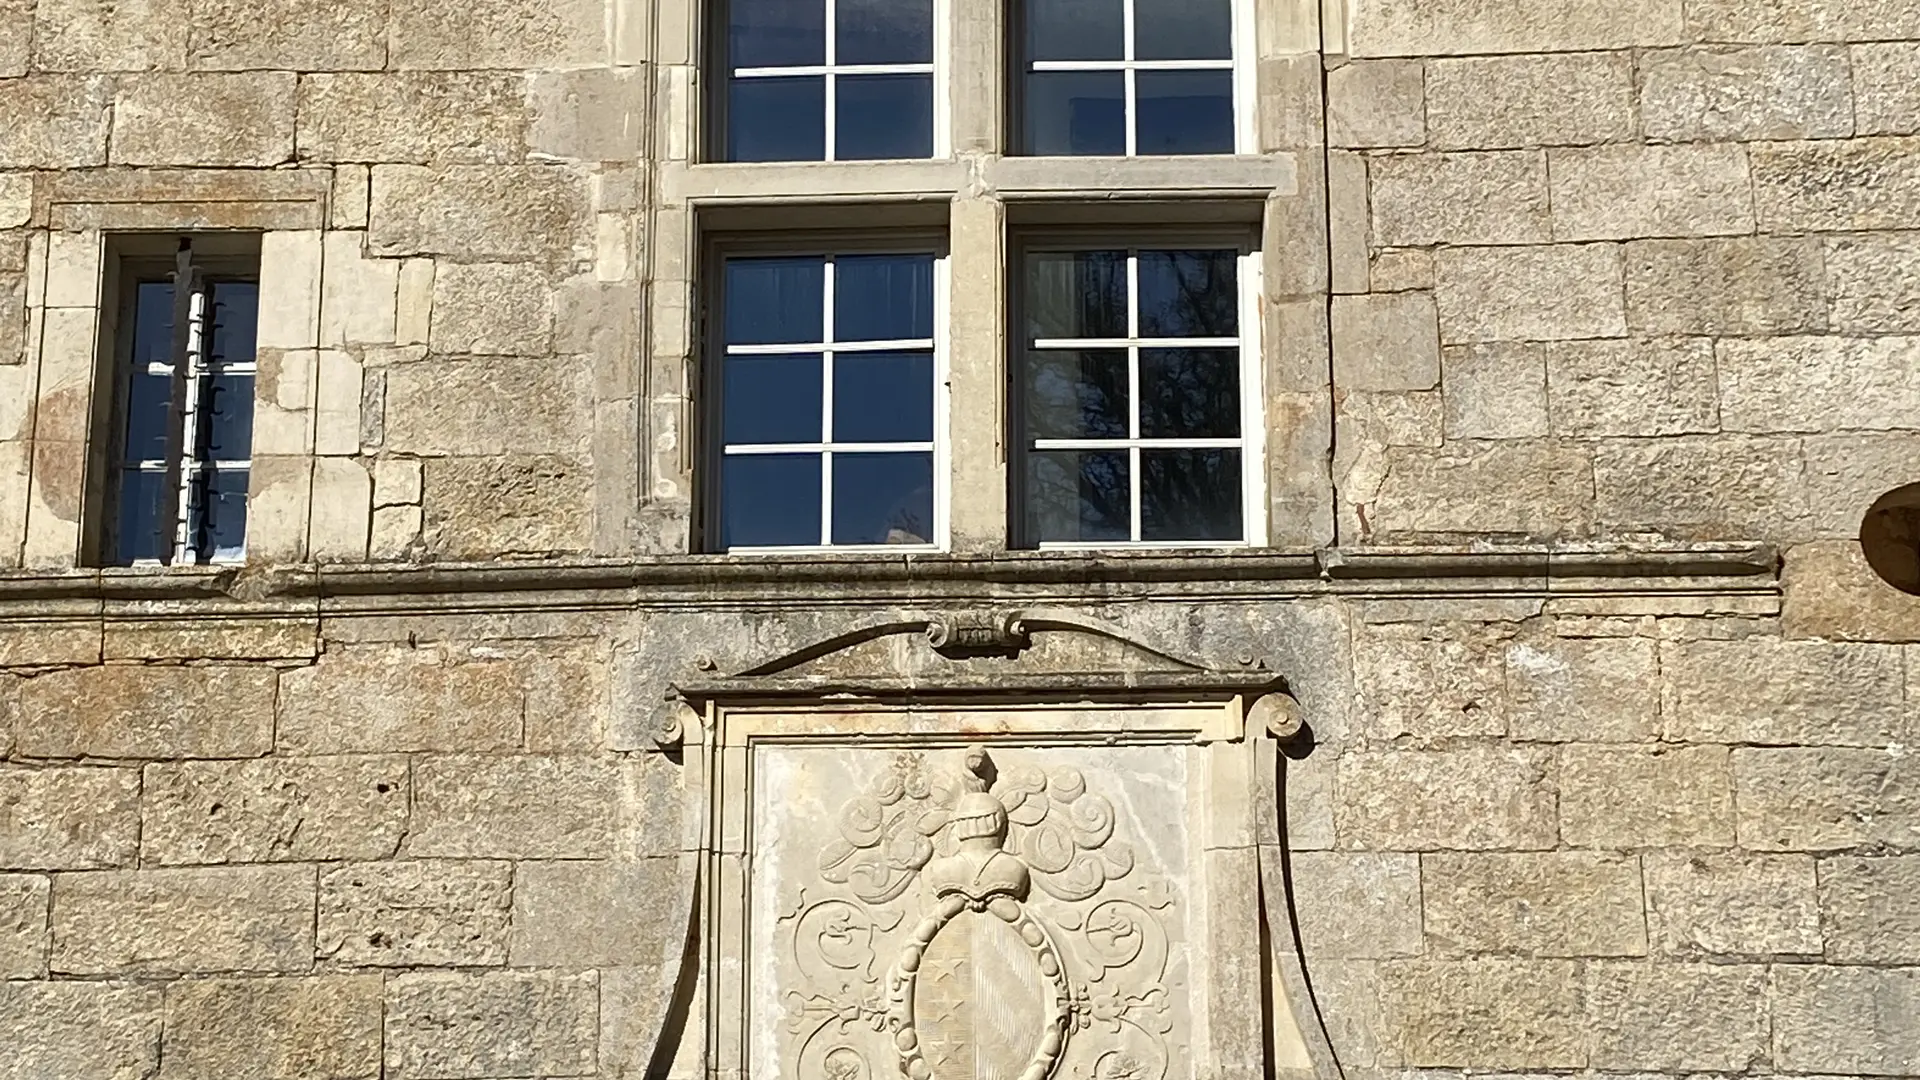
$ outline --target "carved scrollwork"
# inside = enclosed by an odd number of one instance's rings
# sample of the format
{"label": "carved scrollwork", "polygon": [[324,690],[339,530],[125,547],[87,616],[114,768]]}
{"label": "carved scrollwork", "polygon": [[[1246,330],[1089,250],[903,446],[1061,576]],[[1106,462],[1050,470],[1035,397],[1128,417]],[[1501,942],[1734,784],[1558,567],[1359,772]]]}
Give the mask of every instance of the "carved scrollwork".
{"label": "carved scrollwork", "polygon": [[1013,655],[1031,646],[1031,635],[1025,623],[1018,615],[1007,613],[968,612],[934,617],[928,621],[926,631],[928,643],[935,651],[950,658],[960,658],[976,655]]}

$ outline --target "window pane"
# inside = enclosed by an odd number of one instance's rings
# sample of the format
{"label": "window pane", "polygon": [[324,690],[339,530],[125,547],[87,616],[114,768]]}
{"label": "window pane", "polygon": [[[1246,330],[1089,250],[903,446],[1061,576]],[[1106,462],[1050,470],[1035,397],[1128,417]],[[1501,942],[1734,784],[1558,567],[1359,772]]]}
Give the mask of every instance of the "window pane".
{"label": "window pane", "polygon": [[819,545],[820,541],[821,458],[813,454],[783,454],[775,455],[728,455],[722,467],[722,547]]}
{"label": "window pane", "polygon": [[234,559],[244,555],[247,492],[249,473],[245,470],[223,470],[202,472],[193,482],[193,503],[188,516],[193,548],[199,560]]}
{"label": "window pane", "polygon": [[1038,542],[1092,542],[1127,541],[1130,535],[1129,472],[1127,451],[1047,451],[1027,454],[1026,498],[1029,534]]}
{"label": "window pane", "polygon": [[1240,452],[1236,449],[1142,450],[1142,539],[1146,541],[1239,541],[1244,539]]}
{"label": "window pane", "polygon": [[1232,55],[1230,0],[1135,0],[1135,58],[1146,60],[1177,59],[1230,59]]}
{"label": "window pane", "polygon": [[722,440],[727,445],[809,442],[820,442],[822,414],[822,359],[817,353],[773,356],[727,356],[723,358],[722,417]]}
{"label": "window pane", "polygon": [[734,258],[726,260],[723,305],[725,309],[725,344],[820,343],[823,334],[824,260],[818,257],[780,257],[776,258]]}
{"label": "window pane", "polygon": [[825,0],[731,0],[729,7],[729,68],[816,65],[825,63]]}
{"label": "window pane", "polygon": [[843,255],[835,259],[835,340],[840,342],[894,340],[927,340],[933,337],[933,255]]}
{"label": "window pane", "polygon": [[1142,349],[1140,355],[1141,436],[1147,438],[1234,438],[1240,434],[1240,362],[1237,348],[1209,349]]}
{"label": "window pane", "polygon": [[245,363],[254,361],[257,332],[258,286],[251,282],[216,282],[211,287],[212,319],[207,354],[211,363]]}
{"label": "window pane", "polygon": [[1026,152],[1035,155],[1124,155],[1126,151],[1126,120],[1124,75],[1120,72],[1055,72],[1029,72],[1027,79],[1025,130]]}
{"label": "window pane", "polygon": [[1124,56],[1122,0],[1026,0],[1028,60],[1121,60]]}
{"label": "window pane", "polygon": [[120,474],[120,499],[116,543],[116,561],[123,564],[162,557],[162,546],[158,530],[161,498],[164,486],[164,476],[157,472],[140,472],[128,470]]}
{"label": "window pane", "polygon": [[835,454],[833,460],[834,486],[832,542],[836,544],[927,544],[933,542],[933,474],[931,453],[888,453],[880,454]]}
{"label": "window pane", "polygon": [[172,344],[173,287],[166,282],[142,282],[137,286],[133,351],[131,361],[136,368],[151,364],[171,364]]}
{"label": "window pane", "polygon": [[1230,153],[1234,151],[1232,72],[1224,71],[1142,71],[1136,73],[1138,131],[1136,138],[1137,152],[1142,155]]}
{"label": "window pane", "polygon": [[834,441],[844,442],[921,442],[933,439],[933,358],[930,352],[890,353],[838,353],[834,361]]}
{"label": "window pane", "polygon": [[866,160],[927,158],[932,155],[932,98],[931,75],[891,75],[839,76],[836,80],[836,160]]}
{"label": "window pane", "polygon": [[1026,420],[1029,439],[1082,438],[1125,438],[1128,434],[1128,385],[1127,354],[1124,349],[1103,350],[1036,350],[1029,353],[1026,368]]}
{"label": "window pane", "polygon": [[825,153],[825,113],[824,76],[732,79],[730,83],[727,117],[727,160],[739,162],[824,160]]}
{"label": "window pane", "polygon": [[932,63],[933,0],[836,0],[836,63],[841,64]]}
{"label": "window pane", "polygon": [[1140,329],[1142,337],[1232,337],[1238,333],[1237,252],[1229,249],[1193,251],[1143,251],[1139,253]]}
{"label": "window pane", "polygon": [[143,460],[160,460],[166,456],[167,419],[171,403],[172,375],[147,375],[144,370],[137,370],[131,377],[127,405],[127,420],[124,459],[129,462]]}
{"label": "window pane", "polygon": [[1085,251],[1081,252],[1045,252],[1028,255],[1026,304],[1029,339],[1127,337],[1127,298],[1126,253],[1122,251]]}
{"label": "window pane", "polygon": [[218,375],[207,380],[207,396],[200,420],[200,443],[197,456],[204,460],[244,461],[249,457],[254,413],[254,375]]}

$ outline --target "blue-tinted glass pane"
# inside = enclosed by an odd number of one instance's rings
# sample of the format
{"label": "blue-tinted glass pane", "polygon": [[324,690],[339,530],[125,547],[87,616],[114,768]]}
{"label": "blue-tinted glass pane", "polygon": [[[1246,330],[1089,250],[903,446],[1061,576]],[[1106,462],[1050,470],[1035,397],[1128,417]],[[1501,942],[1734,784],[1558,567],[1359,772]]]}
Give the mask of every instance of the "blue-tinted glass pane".
{"label": "blue-tinted glass pane", "polygon": [[727,445],[808,442],[819,442],[822,416],[822,360],[818,354],[771,356],[728,356],[723,359],[722,438]]}
{"label": "blue-tinted glass pane", "polygon": [[200,418],[201,442],[198,455],[203,460],[231,461],[249,458],[254,410],[254,377],[250,375],[218,375],[208,380],[206,404]]}
{"label": "blue-tinted glass pane", "polygon": [[1125,438],[1128,434],[1128,385],[1127,352],[1123,349],[1103,350],[1038,350],[1028,353],[1025,410],[1029,439],[1077,438]]}
{"label": "blue-tinted glass pane", "polygon": [[1136,139],[1136,152],[1142,155],[1232,153],[1234,149],[1234,126],[1231,71],[1142,71],[1136,73],[1138,131]]}
{"label": "blue-tinted glass pane", "polygon": [[834,485],[832,542],[836,544],[925,544],[933,542],[932,454],[928,453],[900,453],[892,454],[836,454],[833,461]]}
{"label": "blue-tinted glass pane", "polygon": [[775,257],[771,258],[730,258],[725,263],[724,327],[726,344],[818,343],[823,339],[824,259],[817,257]]}
{"label": "blue-tinted glass pane", "polygon": [[838,442],[924,442],[933,439],[933,359],[930,352],[906,353],[838,353],[834,361],[834,440]]}
{"label": "blue-tinted glass pane", "polygon": [[837,64],[928,63],[932,62],[933,0],[837,0],[836,16]]}
{"label": "blue-tinted glass pane", "polygon": [[727,160],[736,162],[825,160],[825,113],[824,76],[732,79],[730,83],[727,117]]}
{"label": "blue-tinted glass pane", "polygon": [[813,454],[783,454],[775,455],[730,455],[725,457],[722,472],[722,547],[733,547],[818,545],[821,541],[821,458]]}
{"label": "blue-tinted glass pane", "polygon": [[816,65],[825,63],[825,22],[826,0],[730,0],[728,11],[729,68]]}
{"label": "blue-tinted glass pane", "polygon": [[1026,487],[1028,533],[1038,542],[1104,542],[1130,539],[1129,468],[1127,451],[1047,451],[1027,454]]}
{"label": "blue-tinted glass pane", "polygon": [[875,255],[841,256],[835,259],[835,292],[834,337],[836,341],[924,340],[933,337],[933,255]]}
{"label": "blue-tinted glass pane", "polygon": [[932,156],[932,102],[931,75],[889,75],[839,76],[836,80],[836,160],[871,160],[925,158]]}
{"label": "blue-tinted glass pane", "polygon": [[147,374],[144,369],[136,369],[130,380],[127,404],[127,419],[124,457],[125,461],[160,460],[166,456],[167,420],[171,404],[172,376]]}
{"label": "blue-tinted glass pane", "polygon": [[1024,7],[1027,23],[1027,60],[1121,60],[1124,56],[1123,0],[1027,0]]}
{"label": "blue-tinted glass pane", "polygon": [[1127,337],[1127,254],[1123,251],[1082,251],[1078,252],[1036,252],[1027,257],[1026,314],[1028,339]]}
{"label": "blue-tinted glass pane", "polygon": [[1141,507],[1142,540],[1150,541],[1238,541],[1244,539],[1240,452],[1235,449],[1142,450]]}
{"label": "blue-tinted glass pane", "polygon": [[1139,379],[1141,403],[1140,435],[1146,438],[1234,438],[1240,434],[1240,362],[1237,348],[1210,349],[1141,349]]}
{"label": "blue-tinted glass pane", "polygon": [[213,364],[252,362],[255,358],[258,309],[258,286],[251,282],[216,282],[210,288],[211,317],[208,356]]}
{"label": "blue-tinted glass pane", "polygon": [[1144,60],[1183,59],[1230,59],[1232,55],[1230,0],[1135,0],[1135,57]]}
{"label": "blue-tinted glass pane", "polygon": [[194,479],[192,504],[189,515],[189,528],[197,558],[202,561],[236,559],[244,555],[248,474],[246,470],[224,469],[204,472]]}
{"label": "blue-tinted glass pane", "polygon": [[1144,337],[1232,337],[1238,333],[1237,251],[1227,249],[1190,251],[1141,251],[1138,256],[1140,333]]}
{"label": "blue-tinted glass pane", "polygon": [[1126,124],[1124,75],[1120,72],[1034,72],[1027,75],[1025,138],[1027,153],[1035,155],[1124,155],[1126,151]]}
{"label": "blue-tinted glass pane", "polygon": [[137,367],[149,364],[170,364],[172,355],[173,287],[167,282],[143,282],[137,285],[133,351],[131,362]]}
{"label": "blue-tinted glass pane", "polygon": [[[164,476],[156,472],[138,472],[129,470],[120,474],[119,508],[116,543],[116,561],[122,564],[161,557],[163,550],[159,527],[161,497],[164,487]],[[165,545],[165,550],[170,550],[170,542]]]}

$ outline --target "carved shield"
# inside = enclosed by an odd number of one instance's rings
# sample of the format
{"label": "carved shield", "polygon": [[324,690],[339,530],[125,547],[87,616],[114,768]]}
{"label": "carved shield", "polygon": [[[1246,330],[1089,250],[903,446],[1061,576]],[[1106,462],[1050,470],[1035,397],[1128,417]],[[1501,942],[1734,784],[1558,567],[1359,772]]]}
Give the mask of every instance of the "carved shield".
{"label": "carved shield", "polygon": [[1059,1057],[1068,1017],[1069,993],[1057,952],[1045,930],[1020,903],[1001,896],[981,908],[951,896],[915,932],[893,972],[894,1026],[903,1070],[913,1080],[1044,1080]]}

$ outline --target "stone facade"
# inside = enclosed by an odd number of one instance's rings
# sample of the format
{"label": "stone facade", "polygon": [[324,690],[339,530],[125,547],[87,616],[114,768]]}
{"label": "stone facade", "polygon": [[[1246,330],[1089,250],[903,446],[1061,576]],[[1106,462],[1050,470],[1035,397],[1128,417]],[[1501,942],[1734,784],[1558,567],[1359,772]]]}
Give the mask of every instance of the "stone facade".
{"label": "stone facade", "polygon": [[[728,682],[789,660],[885,714],[907,681],[965,669],[965,707],[1076,706],[1111,682],[1140,710],[1240,694],[1231,680],[1140,682],[1138,656],[1052,629],[1022,659],[929,660],[919,637],[835,656],[865,630],[975,613],[1062,612],[1197,672],[1270,672],[1306,728],[1219,737],[1262,757],[1244,778],[1208,789],[1185,833],[1215,908],[1181,932],[1208,1042],[1164,1076],[1457,1080],[1470,1074],[1915,1076],[1920,1057],[1920,603],[1870,570],[1857,537],[1870,504],[1920,475],[1920,11],[1910,0],[1250,0],[1253,152],[1223,158],[1037,161],[1004,155],[1003,44],[1014,31],[998,5],[950,5],[950,156],[933,161],[740,166],[700,161],[703,18],[694,0],[127,0],[0,0],[0,1034],[0,1080],[740,1078],[714,1051],[727,1010],[715,976],[753,940],[715,923],[728,847],[714,836]],[[1249,551],[1008,552],[1003,233],[1082,204],[1125,224],[1158,217],[1261,222],[1267,536]],[[951,252],[951,551],[905,556],[696,556],[700,245],[709,233],[788,227],[797,209],[826,229],[877,220],[944,232]],[[209,229],[259,233],[262,292],[247,565],[213,569],[98,568],[99,407],[116,237]],[[1084,750],[1079,767],[1123,806],[1153,807],[1176,782],[1124,754]],[[781,684],[780,707],[806,716],[826,692]],[[942,753],[990,730],[948,719]],[[1154,723],[1111,724],[1120,745]]]}

